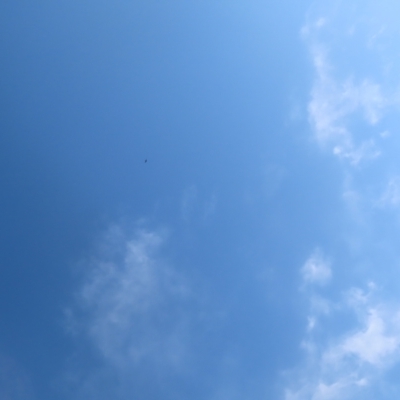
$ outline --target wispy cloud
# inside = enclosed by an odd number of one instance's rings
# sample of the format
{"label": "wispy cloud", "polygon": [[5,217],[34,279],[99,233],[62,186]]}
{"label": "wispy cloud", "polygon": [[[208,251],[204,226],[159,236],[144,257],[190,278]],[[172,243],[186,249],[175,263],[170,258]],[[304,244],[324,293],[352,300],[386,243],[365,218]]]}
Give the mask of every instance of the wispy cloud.
{"label": "wispy cloud", "polygon": [[[78,339],[88,341],[95,354],[102,360],[102,368],[110,369],[119,382],[113,394],[117,398],[129,398],[132,394],[133,381],[142,367],[148,369],[158,376],[185,373],[188,359],[188,340],[193,311],[193,298],[189,285],[178,271],[170,266],[158,254],[165,240],[165,234],[154,231],[138,229],[131,236],[118,226],[114,226],[109,230],[91,261],[81,263],[87,270],[84,282],[76,296],[76,304],[67,311],[71,328]],[[96,383],[90,384],[90,380],[99,381],[92,376],[79,383],[81,392],[90,393],[86,386],[93,387]],[[91,374],[100,374],[101,368]],[[100,394],[93,394],[94,398]]]}
{"label": "wispy cloud", "polygon": [[378,123],[386,106],[387,101],[383,95],[380,85],[365,79],[357,85],[349,78],[342,82],[337,82],[333,77],[331,72],[333,68],[328,61],[327,51],[321,45],[312,47],[312,54],[315,71],[315,78],[308,107],[309,119],[317,140],[321,145],[330,147],[335,155],[343,159],[347,159],[353,164],[358,164],[363,158],[374,158],[380,155],[373,138],[366,138],[357,143],[349,126],[348,118],[361,111],[365,121],[372,125]]}
{"label": "wispy cloud", "polygon": [[387,333],[387,325],[382,314],[379,309],[375,308],[368,309],[363,328],[345,339],[338,348],[334,349],[332,356],[334,359],[343,358],[349,355],[358,358],[361,362],[368,363],[374,367],[384,366],[388,357],[397,354],[400,340],[399,332],[392,336]]}
{"label": "wispy cloud", "polygon": [[0,355],[0,400],[34,400],[33,386],[29,376],[17,365],[16,361],[3,355]]}
{"label": "wispy cloud", "polygon": [[[394,43],[398,43],[398,31],[391,16],[397,8],[388,3],[320,1],[314,10],[319,9],[303,28],[302,33],[312,59],[313,78],[308,105],[308,115],[313,137],[318,144],[339,159],[344,181],[343,199],[350,208],[350,215],[344,215],[342,221],[347,230],[340,233],[351,236],[351,242],[342,243],[341,256],[349,273],[344,274],[344,266],[335,265],[336,284],[326,288],[332,274],[332,265],[323,256],[313,253],[301,268],[302,294],[307,298],[308,308],[304,316],[305,329],[301,344],[304,354],[303,361],[287,374],[288,382],[284,396],[285,400],[325,400],[397,398],[400,388],[391,375],[400,362],[400,303],[397,293],[377,289],[377,284],[371,283],[366,290],[358,288],[372,276],[381,276],[387,283],[390,279],[390,264],[397,265],[397,252],[393,251],[389,256],[381,253],[383,248],[397,248],[393,233],[397,232],[398,226],[378,217],[383,208],[397,208],[400,203],[400,180],[393,170],[395,160],[388,157],[396,128],[390,115],[398,106],[398,62],[393,55]],[[345,291],[343,279],[352,280]],[[375,170],[366,161],[374,160]]]}
{"label": "wispy cloud", "polygon": [[[301,34],[310,56],[312,68],[312,82],[307,103],[309,124],[314,139],[323,149],[327,150],[339,160],[344,174],[344,189],[343,198],[351,208],[353,216],[366,225],[366,219],[385,208],[396,207],[400,203],[397,177],[393,173],[392,147],[396,146],[397,117],[399,105],[399,76],[400,66],[396,55],[399,31],[397,24],[393,18],[399,7],[386,0],[379,3],[368,1],[364,2],[352,1],[344,3],[333,0],[316,2],[307,17],[307,21],[301,30]],[[372,163],[377,166],[374,171],[364,175]],[[387,187],[382,190],[382,184],[387,181]]]}
{"label": "wispy cloud", "polygon": [[333,307],[336,313],[353,313],[355,321],[353,327],[333,336],[324,330],[324,325],[320,324],[318,334],[309,328],[302,344],[305,354],[304,362],[297,370],[290,373],[290,382],[285,391],[285,400],[335,400],[364,398],[367,394],[377,390],[384,379],[386,371],[400,361],[400,306],[393,306],[386,302],[377,300],[374,293],[374,285],[370,283],[370,289],[366,291],[356,288],[349,290],[342,300]]}
{"label": "wispy cloud", "polygon": [[301,272],[304,283],[308,284],[312,284],[323,285],[327,284],[331,278],[332,274],[330,262],[322,253],[320,249],[316,249],[307,260],[304,265],[301,269]]}
{"label": "wispy cloud", "polygon": [[87,312],[86,329],[103,355],[114,362],[124,364],[128,362],[136,363],[147,357],[173,365],[180,362],[183,350],[178,343],[183,341],[175,340],[174,336],[179,334],[179,328],[173,320],[176,310],[167,310],[174,301],[184,301],[189,295],[189,289],[176,271],[164,264],[162,260],[157,259],[157,251],[165,239],[158,233],[147,231],[138,231],[133,239],[125,237],[119,228],[113,228],[111,240],[122,240],[120,254],[114,254],[112,259],[102,259],[94,262],[87,281],[80,292],[81,305]]}
{"label": "wispy cloud", "polygon": [[379,204],[382,206],[388,206],[397,207],[400,203],[400,178],[399,176],[395,176],[390,179],[385,190],[380,199]]}
{"label": "wispy cloud", "polygon": [[[363,160],[374,158],[380,155],[379,142],[381,138],[378,127],[382,119],[392,106],[397,104],[397,89],[393,85],[389,87],[387,83],[390,72],[386,65],[388,56],[382,57],[381,70],[386,72],[375,73],[367,72],[362,63],[367,62],[360,59],[356,62],[350,63],[343,59],[345,52],[352,52],[356,49],[373,53],[375,59],[379,58],[376,45],[371,47],[369,37],[377,38],[382,30],[382,26],[372,23],[374,16],[356,14],[357,18],[346,20],[348,12],[354,12],[339,6],[330,4],[335,11],[330,10],[325,16],[318,15],[314,18],[310,18],[301,31],[310,53],[314,70],[314,77],[308,105],[309,120],[316,139],[323,147],[328,148],[337,156],[348,161],[355,166]],[[359,34],[363,29],[366,31],[364,40],[358,40]],[[353,8],[357,10],[357,5],[353,3]],[[339,44],[341,51],[337,51]],[[387,78],[383,83],[383,76]]]}

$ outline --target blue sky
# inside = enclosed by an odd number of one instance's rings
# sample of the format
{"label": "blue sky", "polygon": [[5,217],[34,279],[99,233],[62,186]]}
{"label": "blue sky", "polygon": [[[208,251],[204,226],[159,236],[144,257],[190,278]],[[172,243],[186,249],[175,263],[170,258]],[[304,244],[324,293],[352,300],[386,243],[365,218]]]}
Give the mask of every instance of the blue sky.
{"label": "blue sky", "polygon": [[116,2],[3,2],[0,6],[1,91],[0,180],[2,189],[0,199],[0,397],[14,400],[53,399],[334,400],[391,400],[399,397],[400,343],[399,253],[400,191],[398,116],[400,106],[398,5],[393,1],[291,1]]}

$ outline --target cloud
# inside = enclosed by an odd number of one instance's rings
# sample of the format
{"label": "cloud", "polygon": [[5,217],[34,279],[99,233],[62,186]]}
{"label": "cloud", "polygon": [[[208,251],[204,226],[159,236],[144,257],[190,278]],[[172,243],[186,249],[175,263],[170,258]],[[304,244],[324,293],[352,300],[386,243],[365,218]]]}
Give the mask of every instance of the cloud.
{"label": "cloud", "polygon": [[3,355],[0,355],[0,400],[33,400],[34,398],[32,382],[28,375],[17,365],[16,361]]}
{"label": "cloud", "polygon": [[342,82],[337,82],[332,76],[331,72],[333,68],[328,61],[327,52],[322,46],[313,46],[312,55],[315,73],[315,78],[308,107],[309,119],[317,140],[321,145],[331,147],[334,154],[340,158],[349,160],[351,164],[358,164],[362,159],[378,157],[379,153],[372,138],[363,139],[360,143],[355,143],[354,135],[349,128],[349,118],[354,116],[359,110],[363,112],[364,120],[373,126],[378,123],[388,102],[383,95],[380,85],[369,80],[365,79],[357,86],[350,78]]}
{"label": "cloud", "polygon": [[289,374],[291,382],[286,386],[284,400],[303,400],[307,399],[321,400],[365,399],[368,391],[379,390],[380,384],[384,381],[386,372],[400,361],[400,305],[394,307],[387,303],[374,299],[374,285],[370,285],[370,291],[366,292],[358,288],[350,290],[343,301],[334,308],[344,313],[352,312],[355,317],[354,327],[332,337],[327,331],[325,336],[321,334],[322,326],[318,337],[312,329],[308,329],[307,334],[302,343],[305,354],[304,364]]}
{"label": "cloud", "polygon": [[379,202],[381,206],[390,206],[397,207],[400,203],[400,177],[396,176],[390,179],[384,192]]}
{"label": "cloud", "polygon": [[391,355],[398,350],[400,337],[387,335],[386,331],[386,324],[378,309],[372,309],[368,310],[368,315],[363,329],[348,337],[337,350],[340,355],[344,356],[349,355],[353,355],[363,362],[376,366],[384,365],[385,358]]}
{"label": "cloud", "polygon": [[[362,2],[355,1],[340,2],[333,1],[317,1],[309,12],[301,33],[310,56],[312,79],[307,105],[309,125],[312,137],[319,146],[333,155],[340,163],[345,181],[343,197],[360,226],[370,229],[368,225],[383,208],[397,207],[400,202],[399,178],[393,175],[393,150],[397,145],[396,141],[397,117],[399,105],[399,78],[400,65],[396,57],[399,29],[393,17],[398,10],[398,6],[386,0],[378,3],[370,1]],[[387,176],[391,177],[386,188],[382,190],[382,182],[387,181]],[[375,167],[373,171],[366,172],[374,162]],[[364,232],[360,232],[361,238]]]}
{"label": "cloud", "polygon": [[[380,276],[386,283],[391,280],[392,266],[397,264],[397,251],[387,252],[383,249],[396,248],[396,232],[387,221],[387,213],[382,220],[382,208],[397,208],[400,203],[400,181],[398,176],[389,174],[395,162],[394,154],[389,147],[395,141],[396,121],[392,116],[398,105],[398,62],[393,55],[398,42],[398,29],[393,20],[397,6],[391,6],[389,2],[328,2],[319,2],[311,12],[318,10],[301,31],[311,56],[313,76],[308,105],[309,122],[313,137],[322,149],[326,149],[341,161],[344,183],[343,199],[350,208],[350,213],[344,216],[340,224],[345,230],[341,235],[347,238],[340,251],[340,255],[345,261],[347,271],[340,271],[341,266],[335,266],[336,284],[324,289],[332,274],[331,266],[322,255],[313,253],[301,268],[303,295],[307,296],[308,309],[304,316],[304,335],[300,341],[304,357],[297,367],[288,372],[284,395],[285,400],[324,400],[398,398],[387,393],[399,393],[400,387],[393,376],[400,364],[400,302],[387,300],[390,296],[390,287],[385,295],[372,284],[365,291],[359,288],[369,275]],[[356,289],[338,291],[338,287],[351,278]],[[366,160],[376,160],[374,169],[367,165]],[[387,183],[382,191],[382,182]],[[396,292],[393,297],[399,299]]]}
{"label": "cloud", "polygon": [[86,325],[87,333],[93,340],[104,357],[116,364],[139,363],[143,358],[151,357],[158,361],[162,360],[171,365],[179,362],[182,351],[174,337],[179,334],[177,326],[171,321],[162,321],[168,311],[168,307],[173,300],[184,301],[189,294],[189,290],[174,270],[168,267],[156,258],[156,253],[164,239],[160,234],[148,231],[139,231],[134,238],[125,238],[119,228],[114,228],[110,235],[116,235],[119,239],[125,241],[121,244],[121,254],[113,255],[113,259],[101,259],[94,262],[88,278],[79,295],[79,301],[87,316]]}
{"label": "cloud", "polygon": [[88,261],[82,262],[82,266],[86,269],[85,280],[76,294],[75,304],[66,311],[70,330],[79,342],[88,342],[96,358],[100,357],[101,362],[99,367],[81,373],[85,378],[74,377],[81,397],[98,398],[100,390],[95,387],[113,376],[116,380],[112,394],[114,398],[130,398],[133,394],[135,380],[139,379],[142,369],[149,371],[150,375],[162,377],[185,374],[188,367],[189,349],[189,332],[195,313],[194,299],[189,285],[180,273],[165,262],[158,254],[165,240],[165,234],[155,231],[139,229],[129,236],[120,226],[114,226],[108,231],[94,256]]}
{"label": "cloud", "polygon": [[[331,150],[338,158],[346,160],[354,166],[365,160],[375,158],[380,155],[379,143],[382,138],[379,127],[382,120],[393,107],[398,108],[398,73],[396,67],[396,61],[393,57],[393,43],[397,43],[398,27],[383,28],[390,16],[389,7],[377,6],[372,3],[366,6],[351,1],[349,5],[332,2],[322,2],[314,8],[314,17],[309,16],[308,21],[300,31],[311,56],[314,74],[308,107],[309,122],[315,138],[320,145]],[[375,38],[372,46],[371,38]]]}
{"label": "cloud", "polygon": [[309,299],[310,305],[309,310],[309,314],[307,318],[307,331],[312,332],[319,324],[319,318],[324,315],[328,315],[331,311],[332,303],[325,298],[314,291],[314,286],[322,287],[328,284],[332,277],[331,262],[323,254],[321,250],[317,248],[313,251],[300,270],[302,278],[302,289],[306,289],[306,293],[310,295]]}
{"label": "cloud", "polygon": [[301,272],[304,283],[308,284],[325,285],[330,281],[332,274],[330,263],[323,255],[320,250],[316,249],[307,260],[301,269]]}

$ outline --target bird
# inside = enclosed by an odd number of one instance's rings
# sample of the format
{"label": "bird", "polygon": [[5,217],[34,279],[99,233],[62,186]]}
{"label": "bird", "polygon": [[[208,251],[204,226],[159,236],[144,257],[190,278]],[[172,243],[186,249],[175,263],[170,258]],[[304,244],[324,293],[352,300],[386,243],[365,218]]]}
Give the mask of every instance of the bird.
{"label": "bird", "polygon": [[147,159],[146,160],[145,158],[144,163],[147,163]]}

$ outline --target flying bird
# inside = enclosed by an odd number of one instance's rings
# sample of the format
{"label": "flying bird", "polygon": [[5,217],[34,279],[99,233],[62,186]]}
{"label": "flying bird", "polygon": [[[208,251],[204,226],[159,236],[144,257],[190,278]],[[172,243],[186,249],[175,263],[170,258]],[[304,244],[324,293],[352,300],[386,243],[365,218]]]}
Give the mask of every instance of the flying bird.
{"label": "flying bird", "polygon": [[144,163],[147,163],[147,159],[146,160],[145,158]]}

